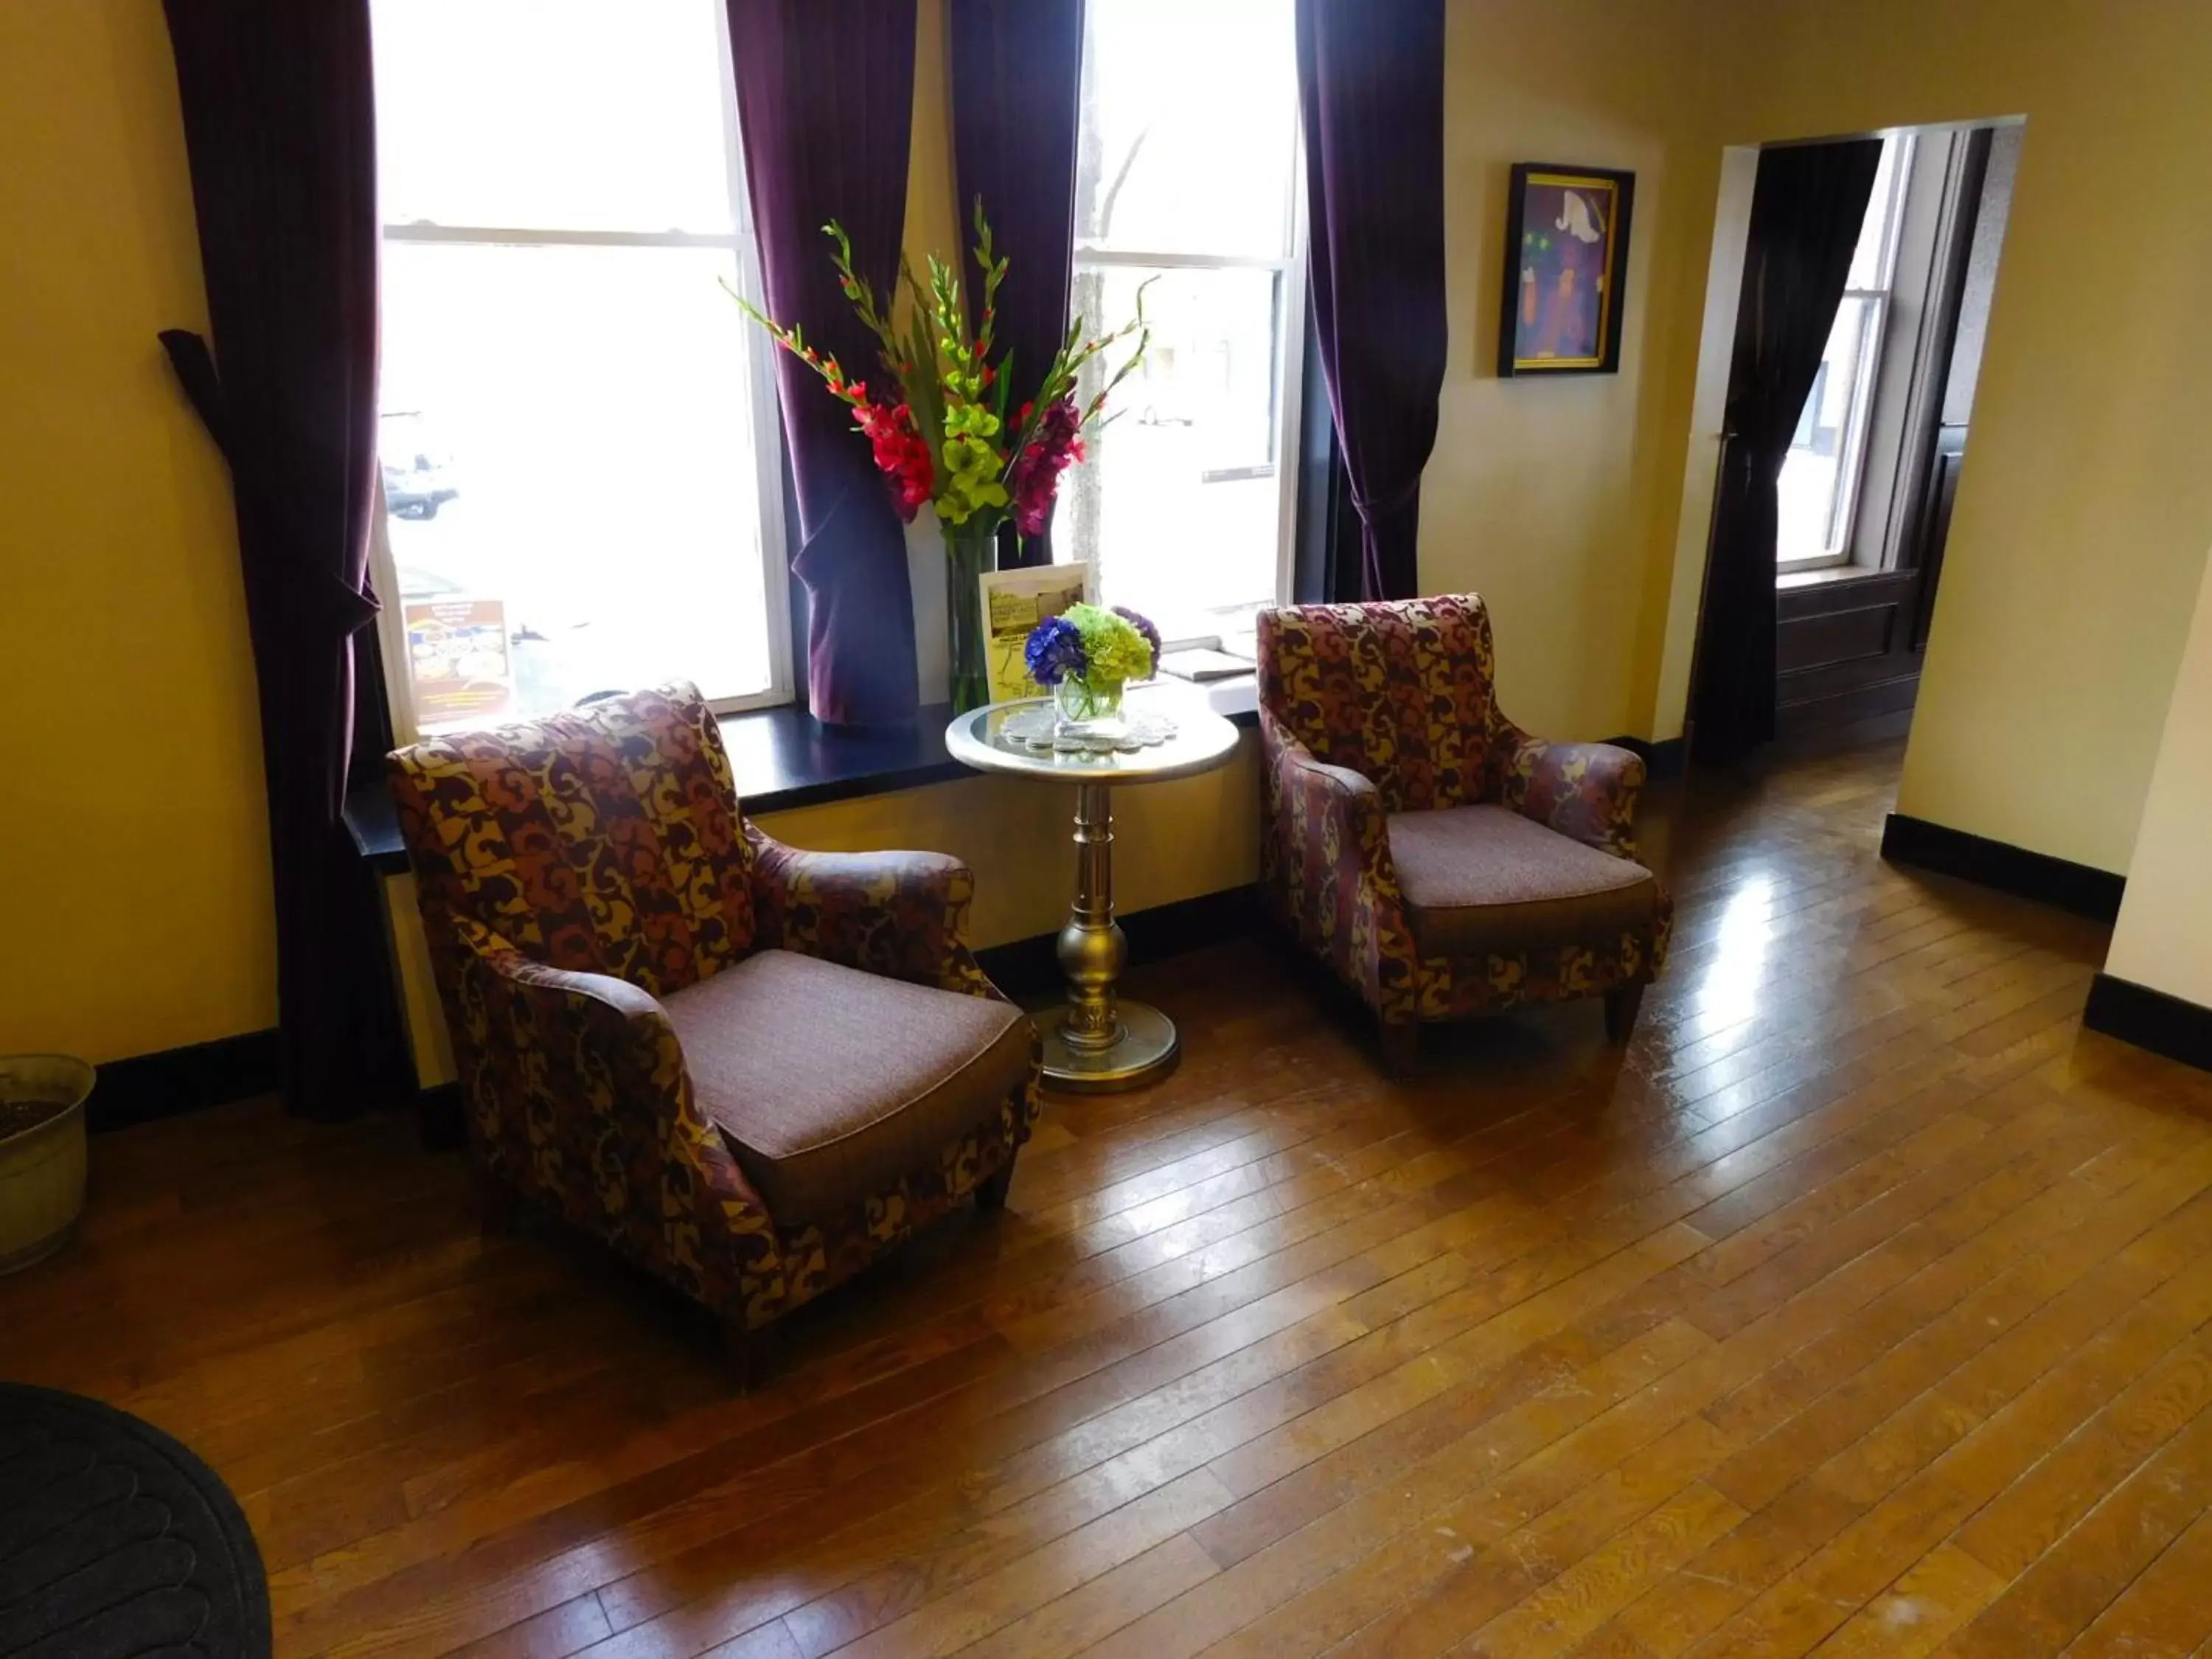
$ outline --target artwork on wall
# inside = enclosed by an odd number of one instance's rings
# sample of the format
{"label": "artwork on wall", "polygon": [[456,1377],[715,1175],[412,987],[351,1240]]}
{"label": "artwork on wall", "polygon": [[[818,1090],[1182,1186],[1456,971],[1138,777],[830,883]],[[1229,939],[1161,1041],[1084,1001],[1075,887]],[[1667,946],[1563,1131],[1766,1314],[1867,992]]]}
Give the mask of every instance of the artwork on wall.
{"label": "artwork on wall", "polygon": [[1541,163],[1519,163],[1511,167],[1498,368],[1502,376],[1577,373],[1613,373],[1618,371],[1634,176],[1632,173]]}

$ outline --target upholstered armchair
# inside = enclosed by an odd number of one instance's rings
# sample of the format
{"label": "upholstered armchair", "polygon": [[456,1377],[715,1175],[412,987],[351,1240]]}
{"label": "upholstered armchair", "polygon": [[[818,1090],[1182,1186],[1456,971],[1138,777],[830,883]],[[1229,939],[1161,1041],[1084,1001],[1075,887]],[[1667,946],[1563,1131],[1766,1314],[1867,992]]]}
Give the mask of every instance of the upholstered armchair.
{"label": "upholstered armchair", "polygon": [[1613,745],[1547,742],[1522,732],[1498,710],[1493,691],[1492,632],[1482,599],[1469,594],[1380,604],[1301,606],[1261,612],[1257,632],[1264,774],[1262,885],[1281,921],[1376,1013],[1391,1068],[1402,1072],[1414,1062],[1419,1024],[1553,1000],[1604,995],[1612,1039],[1626,1039],[1644,988],[1663,967],[1672,908],[1656,877],[1634,860],[1633,813],[1646,774],[1641,758]]}
{"label": "upholstered armchair", "polygon": [[459,1070],[469,1139],[493,1200],[551,1211],[706,1305],[725,1321],[742,1371],[758,1329],[849,1276],[966,1196],[999,1206],[1040,1106],[1033,1026],[991,986],[962,939],[973,878],[956,860],[927,853],[831,854],[787,848],[743,821],[715,719],[693,687],[678,686],[611,699],[533,723],[426,741],[390,757],[390,771]]}

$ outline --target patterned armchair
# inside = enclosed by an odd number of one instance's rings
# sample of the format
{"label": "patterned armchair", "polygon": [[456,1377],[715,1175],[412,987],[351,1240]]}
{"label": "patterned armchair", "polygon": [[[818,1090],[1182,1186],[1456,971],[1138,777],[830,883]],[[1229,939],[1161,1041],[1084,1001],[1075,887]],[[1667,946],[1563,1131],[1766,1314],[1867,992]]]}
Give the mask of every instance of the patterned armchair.
{"label": "patterned armchair", "polygon": [[427,741],[392,755],[389,768],[462,1083],[468,1134],[493,1199],[551,1210],[706,1305],[726,1321],[742,1369],[752,1332],[852,1274],[967,1195],[998,1206],[1040,1107],[1036,1038],[1030,1022],[995,990],[962,941],[973,878],[956,860],[926,853],[823,854],[781,846],[742,819],[715,720],[693,687],[628,695],[535,723]]}
{"label": "patterned armchair", "polygon": [[1258,627],[1259,686],[1265,769],[1262,885],[1284,923],[1376,1013],[1393,1070],[1413,1065],[1419,1024],[1552,1000],[1604,994],[1610,1036],[1625,1039],[1644,988],[1664,965],[1672,908],[1656,878],[1636,861],[1632,823],[1646,771],[1641,758],[1610,744],[1547,743],[1521,732],[1495,706],[1491,628],[1482,600],[1469,594],[1382,604],[1300,606],[1262,612]]}

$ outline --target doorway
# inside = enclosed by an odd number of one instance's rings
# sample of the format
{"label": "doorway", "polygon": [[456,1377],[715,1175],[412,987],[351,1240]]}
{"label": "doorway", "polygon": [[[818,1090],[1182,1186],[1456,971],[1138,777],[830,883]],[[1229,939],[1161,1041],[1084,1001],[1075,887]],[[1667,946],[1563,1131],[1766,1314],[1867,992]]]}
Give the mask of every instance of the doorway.
{"label": "doorway", "polygon": [[[1881,151],[1826,343],[1776,479],[1773,543],[1773,736],[1844,744],[1902,736],[1917,698],[1956,492],[1967,448],[1974,395],[2024,128],[2008,122],[1913,129],[1881,135]],[[1717,605],[1708,574],[1692,672],[1714,726],[1712,662],[1741,643],[1729,630],[1768,626],[1763,606]],[[1728,380],[1741,384],[1747,331],[1739,326]],[[1711,759],[1715,744],[1700,744],[1694,717],[1689,734],[1692,757]],[[1714,517],[1715,541],[1723,533],[1726,496]],[[1729,695],[1765,695],[1764,684]]]}

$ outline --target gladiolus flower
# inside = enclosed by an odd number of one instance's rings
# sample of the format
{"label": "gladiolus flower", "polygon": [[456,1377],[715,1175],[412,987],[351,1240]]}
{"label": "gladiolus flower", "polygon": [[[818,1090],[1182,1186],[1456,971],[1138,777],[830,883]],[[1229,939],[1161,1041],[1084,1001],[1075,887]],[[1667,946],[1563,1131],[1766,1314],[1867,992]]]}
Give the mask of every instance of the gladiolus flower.
{"label": "gladiolus flower", "polygon": [[1048,407],[1016,463],[1009,481],[1017,527],[1023,536],[1042,534],[1049,520],[1062,471],[1082,455],[1079,412],[1072,398],[1062,398]]}
{"label": "gladiolus flower", "polygon": [[[935,476],[929,446],[921,436],[908,405],[902,404],[890,407],[860,400],[854,410],[860,429],[869,438],[876,463],[890,486],[895,506],[902,521],[910,523],[934,494]],[[854,393],[864,393],[864,386],[855,382]]]}

